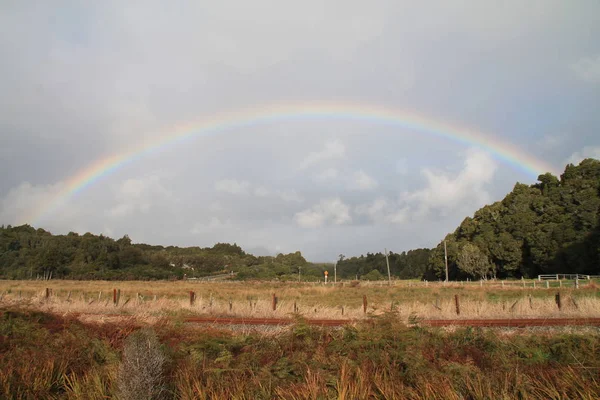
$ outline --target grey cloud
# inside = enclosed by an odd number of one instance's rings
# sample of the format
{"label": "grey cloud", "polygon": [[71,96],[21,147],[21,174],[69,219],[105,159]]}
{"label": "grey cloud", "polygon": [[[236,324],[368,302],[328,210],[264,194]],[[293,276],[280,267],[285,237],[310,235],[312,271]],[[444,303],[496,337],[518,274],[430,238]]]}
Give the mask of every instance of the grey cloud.
{"label": "grey cloud", "polygon": [[[125,151],[203,121],[207,116],[270,104],[294,104],[325,100],[340,104],[351,102],[414,112],[452,127],[462,126],[494,135],[561,169],[565,161],[596,154],[600,124],[597,67],[600,50],[600,4],[595,1],[568,2],[550,0],[490,2],[341,1],[284,3],[273,0],[246,3],[230,1],[166,5],[162,1],[81,3],[63,2],[4,2],[0,7],[0,134],[0,223],[19,223],[60,194],[69,178],[103,157]],[[465,152],[470,145],[374,120],[351,120],[334,115],[319,117],[278,118],[203,134],[138,158],[63,201],[36,222],[56,232],[81,231],[105,232],[117,236],[127,233],[140,242],[206,246],[218,241],[231,241],[270,252],[302,250],[310,259],[327,260],[342,252],[348,255],[387,247],[396,250],[432,244],[483,203],[502,197],[519,180],[530,184],[535,178],[495,158]]]}

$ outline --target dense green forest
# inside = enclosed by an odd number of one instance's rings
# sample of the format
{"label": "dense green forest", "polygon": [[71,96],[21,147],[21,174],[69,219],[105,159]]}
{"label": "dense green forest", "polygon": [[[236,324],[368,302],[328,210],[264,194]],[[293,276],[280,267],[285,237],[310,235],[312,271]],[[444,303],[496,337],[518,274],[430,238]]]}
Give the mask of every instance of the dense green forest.
{"label": "dense green forest", "polygon": [[[357,279],[372,280],[387,279],[387,269],[385,253],[368,253],[364,256],[347,258],[343,255],[340,255],[337,265],[337,275],[345,279]],[[402,279],[410,279],[421,278],[426,272],[431,251],[430,249],[416,249],[405,252],[399,253],[389,252],[388,257],[391,276]]]}
{"label": "dense green forest", "polygon": [[[503,200],[482,208],[462,222],[455,232],[445,237],[447,248],[450,279],[481,278],[509,278],[532,277],[546,273],[573,273],[600,275],[600,160],[586,159],[577,166],[569,164],[560,178],[548,173],[538,176],[538,183],[530,186],[517,183],[512,191]],[[439,279],[445,275],[443,240],[432,252],[424,279]]]}
{"label": "dense green forest", "polygon": [[154,246],[143,244],[133,244],[128,236],[115,240],[105,236],[88,233],[81,235],[72,232],[66,235],[54,235],[42,229],[36,229],[28,225],[0,227],[0,279],[47,279],[51,278],[124,280],[139,279],[175,279],[203,277],[233,273],[237,279],[298,279],[299,269],[303,280],[317,280],[322,277],[325,266],[308,263],[299,252],[273,257],[257,257],[246,253],[236,244],[217,243],[212,248],[188,247],[189,248]]}
{"label": "dense green forest", "polygon": [[[530,186],[518,183],[503,200],[484,207],[465,219],[456,230],[445,238],[447,249],[450,280],[472,278],[472,279],[533,277],[543,273],[565,273],[600,274],[600,160],[586,159],[578,166],[568,165],[560,178],[547,173],[539,176],[537,183]],[[230,274],[237,279],[320,280],[327,269],[332,277],[332,264],[310,264],[299,252],[262,257],[248,254],[237,244],[218,243],[211,248],[163,246],[134,244],[128,236],[115,240],[102,235],[70,233],[66,235],[54,235],[44,230],[25,225],[16,227],[0,227],[0,279],[64,278],[73,279],[178,279]],[[414,278],[432,280],[443,279],[445,275],[444,246],[444,240],[434,249],[417,249],[399,253],[389,252],[390,271],[393,277],[404,279]],[[386,257],[382,252],[347,258],[341,254],[336,266],[338,278],[375,280],[387,278]]]}

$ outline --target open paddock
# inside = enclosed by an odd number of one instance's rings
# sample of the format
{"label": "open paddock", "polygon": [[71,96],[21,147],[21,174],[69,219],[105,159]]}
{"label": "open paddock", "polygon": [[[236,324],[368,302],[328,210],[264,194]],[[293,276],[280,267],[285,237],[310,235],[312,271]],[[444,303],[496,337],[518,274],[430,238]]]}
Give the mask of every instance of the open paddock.
{"label": "open paddock", "polygon": [[546,282],[526,281],[451,282],[393,281],[391,285],[386,282],[339,282],[335,284],[286,282],[198,281],[73,281],[53,280],[48,281],[0,281],[0,303],[25,305],[32,308],[59,313],[79,313],[97,315],[125,314],[147,319],[164,317],[213,316],[271,318],[283,318],[297,314],[316,319],[363,318],[392,311],[402,320],[474,318],[489,319],[502,318],[600,318],[600,291],[594,281],[580,281],[578,289],[573,282],[549,282],[546,289]]}

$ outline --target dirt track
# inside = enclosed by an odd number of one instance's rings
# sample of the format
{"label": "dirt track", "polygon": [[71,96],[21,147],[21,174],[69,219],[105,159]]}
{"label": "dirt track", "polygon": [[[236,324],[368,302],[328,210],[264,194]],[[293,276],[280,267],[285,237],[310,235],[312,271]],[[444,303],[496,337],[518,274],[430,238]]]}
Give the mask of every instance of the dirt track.
{"label": "dirt track", "polygon": [[[519,327],[560,326],[600,326],[600,318],[550,318],[546,319],[538,318],[530,319],[463,319],[441,320],[422,320],[418,323],[422,325],[439,327],[450,326],[493,327]],[[234,318],[212,317],[190,317],[185,319],[185,322],[192,323],[211,324],[234,325],[288,325],[295,322],[291,319],[263,318]],[[306,322],[311,325],[326,326],[341,326],[358,322],[361,320],[338,319],[336,320],[331,319],[307,319]]]}

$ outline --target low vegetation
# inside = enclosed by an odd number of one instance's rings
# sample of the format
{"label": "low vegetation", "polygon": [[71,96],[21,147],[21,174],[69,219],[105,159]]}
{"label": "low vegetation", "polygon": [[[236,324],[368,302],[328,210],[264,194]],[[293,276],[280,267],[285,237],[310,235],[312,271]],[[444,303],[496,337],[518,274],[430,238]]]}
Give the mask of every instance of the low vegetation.
{"label": "low vegetation", "polygon": [[[354,326],[338,329],[314,328],[300,320],[276,335],[257,332],[243,334],[184,325],[174,322],[160,321],[149,327],[131,323],[84,323],[71,317],[61,317],[53,314],[3,307],[0,312],[0,397],[10,399],[101,399],[118,395],[125,398],[208,399],[467,399],[594,399],[600,397],[599,359],[600,337],[597,331],[576,332],[562,331],[507,331],[468,329],[449,331],[406,326],[398,322],[393,313],[387,313]],[[144,381],[142,393],[138,389]]]}

